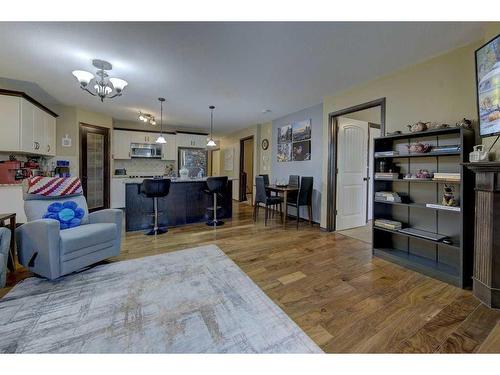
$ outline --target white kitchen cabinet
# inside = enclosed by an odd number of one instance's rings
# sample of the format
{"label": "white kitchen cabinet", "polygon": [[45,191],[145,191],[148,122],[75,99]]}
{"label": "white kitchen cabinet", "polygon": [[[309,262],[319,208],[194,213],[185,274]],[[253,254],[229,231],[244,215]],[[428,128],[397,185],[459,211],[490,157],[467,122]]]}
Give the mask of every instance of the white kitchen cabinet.
{"label": "white kitchen cabinet", "polygon": [[111,204],[111,208],[125,208],[125,184],[128,179],[126,178],[111,178],[111,192],[110,196]]}
{"label": "white kitchen cabinet", "polygon": [[45,126],[45,140],[46,154],[49,156],[56,156],[56,118],[47,113],[44,113],[46,120],[44,124]]}
{"label": "white kitchen cabinet", "polygon": [[113,130],[113,159],[131,159],[130,149],[130,145],[133,141],[132,136],[134,132],[119,130]]}
{"label": "white kitchen cabinet", "polygon": [[177,154],[176,135],[174,134],[164,134],[165,140],[166,138],[167,143],[162,145],[162,160],[175,161],[177,160]]}
{"label": "white kitchen cabinet", "polygon": [[33,135],[32,137],[35,149],[34,150],[36,153],[45,154],[47,150],[45,146],[45,135],[44,133],[46,128],[45,127],[46,120],[43,111],[37,107],[34,107]]}
{"label": "white kitchen cabinet", "polygon": [[185,147],[200,148],[204,148],[206,147],[207,139],[207,135],[203,135],[187,133],[177,133],[176,138],[177,147]]}
{"label": "white kitchen cabinet", "polygon": [[0,95],[0,151],[20,151],[20,134],[19,130],[20,126],[21,110],[21,98],[13,96]]}
{"label": "white kitchen cabinet", "polygon": [[20,128],[19,130],[20,134],[21,150],[32,152],[36,152],[37,148],[34,142],[34,122],[35,106],[31,103],[22,99],[21,106]]}
{"label": "white kitchen cabinet", "polygon": [[132,143],[155,143],[156,140],[159,134],[155,133],[142,132],[134,131],[130,131],[130,138]]}
{"label": "white kitchen cabinet", "polygon": [[56,121],[54,117],[48,113],[27,100],[18,96],[0,95],[0,151],[18,152],[41,155],[55,156],[56,146]]}

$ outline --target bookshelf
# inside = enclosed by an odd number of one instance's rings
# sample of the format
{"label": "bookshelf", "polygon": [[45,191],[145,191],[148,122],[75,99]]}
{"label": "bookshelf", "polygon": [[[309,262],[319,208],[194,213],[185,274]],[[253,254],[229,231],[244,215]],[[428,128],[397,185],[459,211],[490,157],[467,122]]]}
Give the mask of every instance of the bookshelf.
{"label": "bookshelf", "polygon": [[[373,218],[400,221],[404,228],[413,228],[447,236],[451,240],[451,244],[420,237],[390,229],[373,226],[373,251],[374,255],[462,288],[470,287],[472,281],[474,208],[474,175],[461,164],[466,161],[474,143],[474,132],[468,129],[454,128],[448,128],[423,132],[402,134],[376,138],[374,142],[374,160],[375,172],[379,172],[382,166],[386,172],[390,169],[399,173],[399,179],[378,179],[373,176],[374,186]],[[447,181],[402,179],[408,173],[414,174],[423,168],[433,173],[437,172],[460,173],[460,181]],[[445,184],[453,187],[455,197],[459,199],[460,211],[429,207],[425,204],[441,204]],[[461,150],[450,152],[436,152],[432,150],[426,153],[409,153],[408,146],[412,143],[427,143],[433,147],[459,145]],[[375,192],[391,191],[407,196],[407,202],[392,202],[375,200]],[[377,152],[392,151],[398,151],[399,155],[377,156]]]}

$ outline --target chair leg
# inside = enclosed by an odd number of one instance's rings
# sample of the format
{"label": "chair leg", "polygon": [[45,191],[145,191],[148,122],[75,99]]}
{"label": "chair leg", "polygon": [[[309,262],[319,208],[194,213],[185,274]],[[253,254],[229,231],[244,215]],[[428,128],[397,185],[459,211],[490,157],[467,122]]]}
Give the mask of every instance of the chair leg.
{"label": "chair leg", "polygon": [[279,206],[280,212],[281,222],[283,225],[283,203],[280,203]]}
{"label": "chair leg", "polygon": [[313,226],[312,213],[312,205],[308,205],[308,211],[309,211],[308,213],[310,225]]}
{"label": "chair leg", "polygon": [[265,226],[267,226],[268,214],[268,206],[266,203],[265,210]]}
{"label": "chair leg", "polygon": [[296,216],[296,226],[297,230],[299,229],[299,225],[300,211],[300,206],[297,205]]}
{"label": "chair leg", "polygon": [[257,216],[257,214],[256,216],[257,208],[257,204],[255,201],[253,209],[253,220],[255,224]]}

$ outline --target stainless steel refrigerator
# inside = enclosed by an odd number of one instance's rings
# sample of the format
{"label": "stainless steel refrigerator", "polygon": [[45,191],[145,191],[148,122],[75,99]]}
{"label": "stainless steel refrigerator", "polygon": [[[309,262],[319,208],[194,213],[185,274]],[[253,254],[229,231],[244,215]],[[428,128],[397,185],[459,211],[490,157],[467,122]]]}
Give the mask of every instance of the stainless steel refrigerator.
{"label": "stainless steel refrigerator", "polygon": [[208,154],[206,149],[200,148],[178,148],[178,168],[179,172],[185,166],[189,171],[189,177],[195,178],[199,176],[203,177],[207,177]]}

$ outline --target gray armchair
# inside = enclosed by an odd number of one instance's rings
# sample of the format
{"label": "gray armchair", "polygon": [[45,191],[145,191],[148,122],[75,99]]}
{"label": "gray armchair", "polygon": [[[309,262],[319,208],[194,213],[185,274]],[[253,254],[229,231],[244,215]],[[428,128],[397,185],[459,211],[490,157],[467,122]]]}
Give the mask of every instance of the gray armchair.
{"label": "gray armchair", "polygon": [[10,230],[4,227],[0,227],[0,288],[3,288],[5,286],[7,269],[7,264],[9,252],[10,243],[11,235]]}
{"label": "gray armchair", "polygon": [[[34,273],[52,280],[64,275],[77,271],[110,257],[119,255],[120,251],[123,213],[118,209],[108,209],[88,214],[87,202],[81,193],[70,197],[58,198],[48,198],[36,195],[25,195],[25,210],[28,222],[16,229],[16,239],[19,259],[20,263]],[[63,229],[59,228],[66,227],[53,217],[66,219],[68,223],[74,213],[69,210],[63,211],[67,204],[70,208],[77,207],[79,225]]]}

